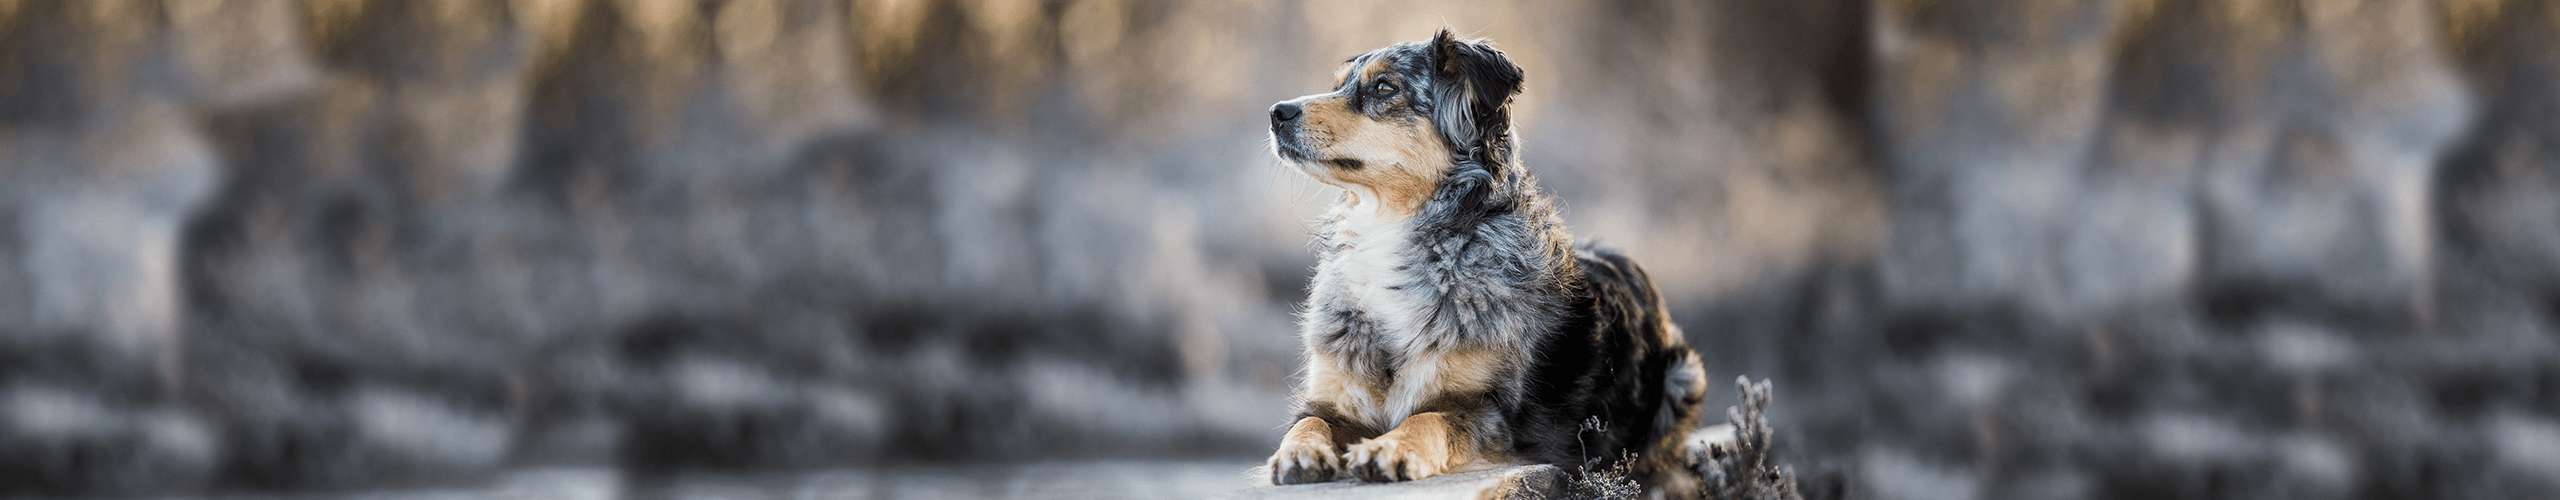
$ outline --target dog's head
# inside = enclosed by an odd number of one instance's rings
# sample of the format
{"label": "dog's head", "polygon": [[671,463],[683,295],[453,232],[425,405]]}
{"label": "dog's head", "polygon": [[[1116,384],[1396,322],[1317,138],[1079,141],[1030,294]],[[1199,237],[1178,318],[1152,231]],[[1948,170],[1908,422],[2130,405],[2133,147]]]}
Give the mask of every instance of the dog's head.
{"label": "dog's head", "polygon": [[1509,100],[1521,90],[1522,70],[1484,40],[1460,40],[1444,29],[1428,41],[1402,43],[1353,56],[1337,71],[1331,90],[1276,103],[1270,114],[1275,153],[1320,182],[1340,187],[1367,202],[1408,215],[1443,197],[1454,203],[1479,205],[1509,162],[1512,148]]}

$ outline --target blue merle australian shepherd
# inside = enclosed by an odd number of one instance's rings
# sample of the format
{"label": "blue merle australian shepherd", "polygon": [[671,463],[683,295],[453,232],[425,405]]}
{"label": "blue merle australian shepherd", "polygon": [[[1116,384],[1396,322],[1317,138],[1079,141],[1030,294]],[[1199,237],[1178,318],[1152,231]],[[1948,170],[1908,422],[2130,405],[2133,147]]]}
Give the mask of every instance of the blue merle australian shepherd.
{"label": "blue merle australian shepherd", "polygon": [[1267,465],[1273,483],[1294,484],[1356,477],[1365,481],[1402,481],[1503,463],[1557,463],[1569,470],[1635,453],[1638,477],[1658,486],[1672,486],[1682,438],[1697,422],[1706,386],[1697,356],[1687,347],[1645,272],[1617,252],[1572,241],[1554,206],[1519,161],[1509,102],[1521,89],[1523,71],[1483,39],[1458,39],[1444,29],[1428,41],[1401,43],[1352,57],[1340,68],[1329,90],[1277,103],[1269,112],[1276,155],[1318,181],[1345,192],[1319,229],[1320,260],[1301,319],[1306,359],[1293,421]]}

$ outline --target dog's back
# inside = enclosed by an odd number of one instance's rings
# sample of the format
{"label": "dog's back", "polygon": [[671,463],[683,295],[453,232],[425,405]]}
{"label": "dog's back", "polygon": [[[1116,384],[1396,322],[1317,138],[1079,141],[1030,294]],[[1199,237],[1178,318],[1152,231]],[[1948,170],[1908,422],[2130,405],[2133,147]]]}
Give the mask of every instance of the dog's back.
{"label": "dog's back", "polygon": [[1577,245],[1575,255],[1585,281],[1581,310],[1537,351],[1523,417],[1515,420],[1514,437],[1520,456],[1536,461],[1566,465],[1609,464],[1629,451],[1640,456],[1644,473],[1657,474],[1663,466],[1678,463],[1678,441],[1700,421],[1707,380],[1697,358],[1687,346],[1646,272],[1622,253],[1591,243]]}

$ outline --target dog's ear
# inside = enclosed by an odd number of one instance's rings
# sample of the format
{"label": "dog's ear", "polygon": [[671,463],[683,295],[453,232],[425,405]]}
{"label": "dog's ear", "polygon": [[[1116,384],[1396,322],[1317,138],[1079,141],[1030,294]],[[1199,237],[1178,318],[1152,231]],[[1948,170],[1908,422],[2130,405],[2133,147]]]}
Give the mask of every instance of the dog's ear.
{"label": "dog's ear", "polygon": [[1512,97],[1519,93],[1523,78],[1523,70],[1484,40],[1461,40],[1445,28],[1436,33],[1430,42],[1434,72],[1434,121],[1455,151],[1466,154],[1472,147],[1490,155],[1496,151],[1489,142],[1500,137],[1509,125],[1509,104]]}

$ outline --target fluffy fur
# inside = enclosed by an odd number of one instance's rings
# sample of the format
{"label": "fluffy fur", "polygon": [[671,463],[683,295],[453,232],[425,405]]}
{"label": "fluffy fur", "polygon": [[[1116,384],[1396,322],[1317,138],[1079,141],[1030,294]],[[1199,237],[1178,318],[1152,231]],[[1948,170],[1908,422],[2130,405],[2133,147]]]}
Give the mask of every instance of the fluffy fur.
{"label": "fluffy fur", "polygon": [[1300,319],[1306,362],[1292,425],[1268,464],[1275,484],[1358,478],[1373,481],[1410,480],[1497,462],[1540,462],[1575,467],[1636,452],[1640,474],[1668,473],[1679,437],[1698,420],[1706,379],[1645,273],[1627,258],[1599,246],[1573,244],[1554,204],[1517,160],[1509,101],[1521,88],[1522,70],[1485,40],[1460,40],[1444,30],[1428,41],[1394,45],[1349,58],[1329,91],[1278,103],[1271,111],[1275,154],[1320,182],[1343,189],[1344,199],[1322,221],[1318,236],[1321,258]]}

